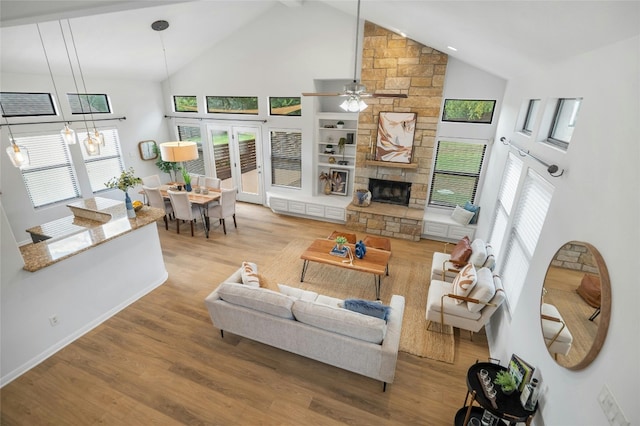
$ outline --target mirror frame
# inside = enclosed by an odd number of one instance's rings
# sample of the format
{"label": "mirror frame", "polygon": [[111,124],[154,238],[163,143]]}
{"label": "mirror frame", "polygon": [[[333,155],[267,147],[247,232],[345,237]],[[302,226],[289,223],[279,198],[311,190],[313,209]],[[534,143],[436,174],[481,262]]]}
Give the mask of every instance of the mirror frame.
{"label": "mirror frame", "polygon": [[[589,350],[581,361],[571,366],[566,366],[559,364],[548,350],[547,351],[556,364],[561,367],[576,371],[586,368],[598,355],[604,343],[609,329],[611,310],[611,285],[608,270],[604,259],[600,253],[594,246],[589,243],[574,240],[563,244],[561,248],[568,244],[580,244],[586,247],[590,252],[599,270],[601,287],[601,310],[599,315],[600,321],[594,340]],[[543,345],[544,343],[544,337],[542,334],[542,320],[540,316],[540,327]],[[545,275],[545,283],[551,266],[551,262]],[[541,308],[544,294],[544,281],[541,297]]]}
{"label": "mirror frame", "polygon": [[155,160],[158,156],[157,150],[153,148],[157,143],[153,140],[145,140],[140,142],[139,142],[138,146],[141,159],[146,161],[147,160]]}

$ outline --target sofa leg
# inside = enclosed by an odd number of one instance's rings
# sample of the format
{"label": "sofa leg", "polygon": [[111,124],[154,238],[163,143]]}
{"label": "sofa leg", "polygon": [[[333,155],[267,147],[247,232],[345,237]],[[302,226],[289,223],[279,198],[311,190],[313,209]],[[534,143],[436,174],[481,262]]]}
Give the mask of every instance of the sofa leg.
{"label": "sofa leg", "polygon": [[383,392],[386,392],[386,387],[387,383],[385,382],[383,382]]}
{"label": "sofa leg", "polygon": [[221,338],[224,338],[224,334],[223,330],[220,330]]}

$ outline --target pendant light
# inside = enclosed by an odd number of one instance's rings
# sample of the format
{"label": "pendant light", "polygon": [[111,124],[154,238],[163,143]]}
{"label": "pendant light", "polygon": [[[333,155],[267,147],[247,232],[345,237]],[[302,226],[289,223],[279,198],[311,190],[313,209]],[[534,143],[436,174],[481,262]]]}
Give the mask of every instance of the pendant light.
{"label": "pendant light", "polygon": [[[91,106],[89,104],[89,111],[94,128],[93,132],[90,131],[86,119],[84,120],[86,131],[86,138],[84,138],[82,143],[88,156],[93,156],[100,155],[100,147],[104,145],[104,135],[98,131],[95,125],[95,121],[91,110]],[[70,55],[66,38],[63,31],[61,22],[59,20],[60,27],[63,37],[64,43],[72,73],[78,99],[82,113],[85,114],[83,103],[79,91],[77,82]],[[85,94],[88,100],[86,85],[82,71],[73,34],[69,19],[67,19],[67,24],[71,38],[71,43],[73,44],[74,52]]]}
{"label": "pendant light", "polygon": [[6,151],[14,167],[20,168],[21,169],[30,165],[30,160],[29,153],[26,147],[17,145],[13,135],[7,118],[4,111],[4,107],[0,101],[0,106],[2,114],[5,119],[9,134],[10,138],[9,137],[10,145],[6,150]]}
{"label": "pendant light", "polygon": [[[55,81],[50,64],[40,28],[37,22],[36,25],[39,35],[45,58],[48,68],[54,89],[57,99],[61,104],[61,99],[59,95]],[[64,141],[69,145],[76,144],[77,139],[75,131],[69,127],[68,121],[64,126],[60,133]],[[66,121],[62,107],[60,103],[60,110],[63,120]]]}

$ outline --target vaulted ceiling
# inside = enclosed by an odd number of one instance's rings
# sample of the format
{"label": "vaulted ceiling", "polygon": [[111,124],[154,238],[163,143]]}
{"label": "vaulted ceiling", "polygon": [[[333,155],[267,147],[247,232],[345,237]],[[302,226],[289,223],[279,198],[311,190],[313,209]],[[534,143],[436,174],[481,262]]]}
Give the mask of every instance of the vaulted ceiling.
{"label": "vaulted ceiling", "polygon": [[[66,53],[51,51],[51,46],[61,44],[61,23],[65,26],[68,17],[84,73],[103,75],[115,74],[127,78],[160,81],[167,76],[161,48],[168,52],[167,67],[173,73],[205,51],[233,34],[270,9],[281,7],[304,7],[309,0],[202,0],[142,0],[36,1],[2,0],[0,7],[0,66],[3,72],[46,73],[46,64],[36,22],[40,23],[40,29],[53,68],[69,68]],[[408,37],[501,77],[509,78],[587,51],[640,34],[640,1],[442,1],[362,0],[361,17],[393,31],[405,33]],[[357,1],[315,0],[355,17]],[[152,30],[149,25],[158,18],[170,21],[170,28],[160,34]]]}

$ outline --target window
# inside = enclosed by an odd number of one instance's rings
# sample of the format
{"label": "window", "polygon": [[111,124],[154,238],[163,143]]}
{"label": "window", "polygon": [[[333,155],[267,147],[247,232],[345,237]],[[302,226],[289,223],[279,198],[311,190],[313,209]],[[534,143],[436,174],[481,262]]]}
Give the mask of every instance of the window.
{"label": "window", "polygon": [[491,123],[496,101],[494,100],[473,100],[451,99],[446,99],[444,104],[442,121],[456,122],[477,123],[489,124]]}
{"label": "window", "polygon": [[80,144],[92,191],[94,193],[108,189],[104,184],[114,177],[118,177],[124,169],[118,133],[117,129],[98,129],[104,135],[105,145],[100,147],[100,155],[94,156],[88,156],[84,144]]}
{"label": "window", "polygon": [[238,97],[216,96],[206,96],[207,110],[208,113],[246,114],[258,115],[258,97]]}
{"label": "window", "polygon": [[57,115],[52,97],[50,93],[35,93],[13,92],[0,92],[0,103],[3,117],[38,116],[53,116]]}
{"label": "window", "polygon": [[[519,197],[517,194],[517,184],[520,167],[514,162],[508,165],[499,196],[499,201],[490,240],[491,245],[496,249],[494,242],[499,240],[500,258],[499,272],[502,277],[510,309],[514,310],[522,290],[532,257],[534,253],[547,214],[554,188],[532,169],[528,169]],[[503,200],[509,207],[506,219],[499,210]],[[507,235],[506,248],[502,254],[502,240]],[[517,199],[515,213],[511,215],[511,209]],[[512,216],[512,221],[510,225],[508,216]],[[510,162],[514,159],[510,153]]]}
{"label": "window", "polygon": [[521,131],[527,135],[531,135],[532,131],[540,104],[540,99],[530,99],[529,102],[524,122]]}
{"label": "window", "polygon": [[201,137],[201,131],[199,126],[177,125],[178,137],[179,141],[188,141],[197,143],[198,155],[198,159],[185,162],[185,167],[188,172],[201,175],[206,175],[205,171],[203,149]]}
{"label": "window", "polygon": [[95,113],[99,114],[104,113],[111,113],[109,102],[106,94],[80,94],[68,93],[67,96],[70,106],[72,114],[84,114]]}
{"label": "window", "polygon": [[298,130],[285,130],[279,131],[273,130],[270,132],[271,154],[271,185],[301,188],[301,174],[302,176],[301,163],[302,133]]}
{"label": "window", "polygon": [[195,96],[173,96],[174,104],[174,112],[198,113],[197,97]]}
{"label": "window", "polygon": [[547,142],[565,150],[567,149],[574,130],[576,121],[582,98],[562,98],[557,101],[556,110]]}
{"label": "window", "polygon": [[468,142],[439,140],[438,144],[429,200],[429,205],[453,207],[457,205],[463,205],[468,201],[474,203],[486,148],[486,142]]}
{"label": "window", "polygon": [[80,196],[78,183],[67,146],[60,133],[34,136],[16,137],[16,143],[26,147],[30,154],[30,166],[22,168],[21,173],[30,199],[34,207],[40,207],[59,202],[76,198]]}
{"label": "window", "polygon": [[270,111],[270,115],[297,116],[301,116],[301,97],[270,97],[269,100]]}
{"label": "window", "polygon": [[509,153],[505,167],[503,178],[499,191],[494,216],[493,223],[490,234],[489,241],[496,254],[497,258],[502,258],[502,246],[509,222],[523,166],[523,162],[517,158],[511,153]]}

